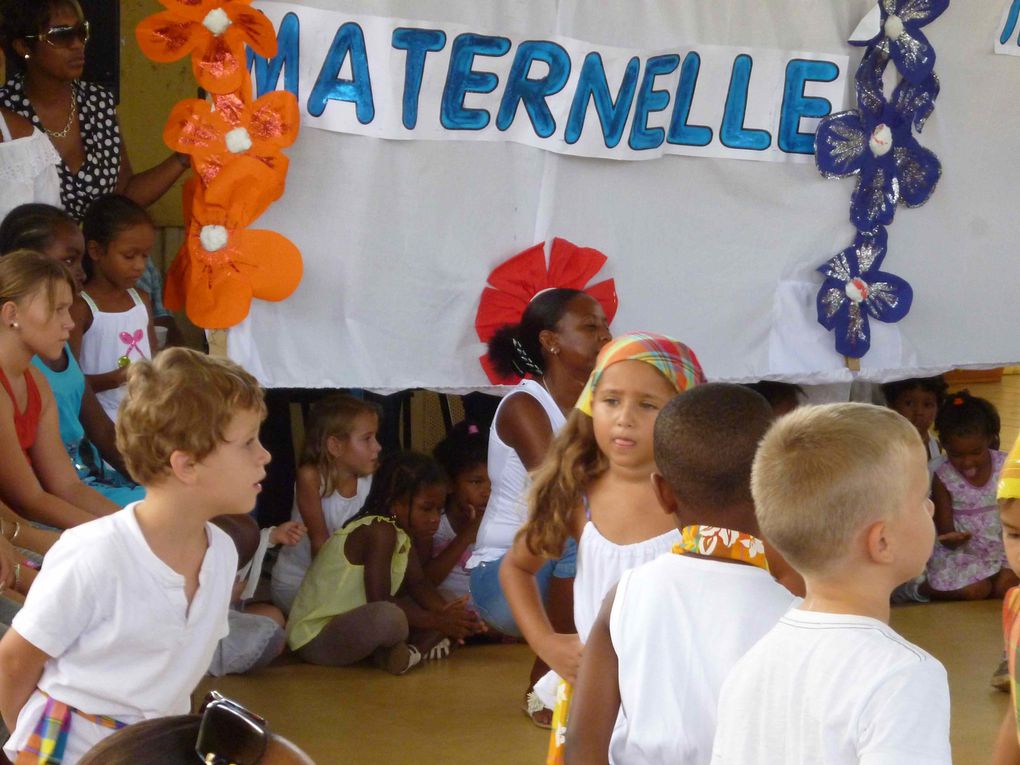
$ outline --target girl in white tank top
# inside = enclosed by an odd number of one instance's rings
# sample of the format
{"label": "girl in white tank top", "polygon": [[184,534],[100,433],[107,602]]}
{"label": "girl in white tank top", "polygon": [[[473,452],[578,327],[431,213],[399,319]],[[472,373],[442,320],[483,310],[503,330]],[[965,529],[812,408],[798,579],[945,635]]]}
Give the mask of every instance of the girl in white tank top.
{"label": "girl in white tank top", "polygon": [[288,615],[311,563],[324,543],[363,507],[372,484],[372,475],[378,467],[379,444],[376,438],[379,425],[379,410],[374,404],[339,392],[326,397],[313,404],[296,479],[294,505],[291,518],[307,527],[308,533],[295,546],[282,549],[272,572],[271,595],[274,604]]}
{"label": "girl in white tank top", "polygon": [[83,232],[86,243],[85,269],[87,277],[81,296],[82,300],[71,307],[75,323],[70,342],[83,372],[96,392],[98,399],[112,421],[116,421],[118,407],[123,395],[126,369],[131,363],[152,357],[152,349],[156,347],[148,295],[134,289],[143,272],[155,239],[155,229],[145,210],[124,196],[112,195],[98,199],[89,209],[83,222]]}
{"label": "girl in white tank top", "polygon": [[[631,332],[612,341],[603,348],[586,387],[536,475],[529,503],[529,519],[504,562],[500,578],[516,620],[532,648],[561,676],[573,681],[579,667],[583,645],[606,594],[624,572],[669,551],[680,538],[673,519],[659,508],[650,478],[655,468],[653,449],[653,428],[658,411],[677,394],[705,380],[694,353],[671,337]],[[578,540],[577,572],[574,584],[574,620],[579,633],[567,636],[553,632],[532,579],[547,559],[559,556],[570,537]],[[549,762],[560,762],[570,688],[557,688],[561,679],[552,673],[535,685],[535,695],[545,704],[556,702]]]}

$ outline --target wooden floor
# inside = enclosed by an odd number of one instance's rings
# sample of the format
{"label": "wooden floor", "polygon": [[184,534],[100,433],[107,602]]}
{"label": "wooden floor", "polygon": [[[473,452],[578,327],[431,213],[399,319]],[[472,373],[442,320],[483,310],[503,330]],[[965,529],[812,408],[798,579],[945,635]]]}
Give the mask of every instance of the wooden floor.
{"label": "wooden floor", "polygon": [[[268,718],[273,729],[300,745],[321,765],[384,765],[410,763],[425,765],[539,765],[543,760],[549,734],[534,727],[518,708],[532,656],[522,644],[466,647],[447,659],[398,678],[367,667],[323,669],[286,660],[253,675],[205,680],[200,690],[216,687]],[[994,738],[1008,702],[1008,695],[991,690],[988,680],[1001,658],[1000,601],[914,605],[894,608],[892,624],[903,635],[935,655],[947,667],[952,700],[952,741],[955,762],[964,765],[983,765],[989,762]],[[1003,420],[1002,446],[1007,450],[1020,431],[1020,376],[1007,376],[1002,383],[968,386],[973,394],[989,398],[999,407]]]}
{"label": "wooden floor", "polygon": [[[295,741],[321,765],[541,765],[549,734],[534,727],[517,707],[532,658],[527,648],[521,644],[464,647],[448,659],[417,669],[405,677],[392,677],[367,666],[338,669],[320,668],[288,661],[249,676],[232,676],[203,682],[202,691],[215,687],[268,718],[273,730]],[[947,667],[952,701],[952,741],[955,763],[969,765],[989,763],[994,737],[1008,703],[1008,694],[993,691],[987,682],[1001,658],[1000,602],[988,601],[976,603],[928,604],[895,607],[892,623],[895,629],[936,656]]]}

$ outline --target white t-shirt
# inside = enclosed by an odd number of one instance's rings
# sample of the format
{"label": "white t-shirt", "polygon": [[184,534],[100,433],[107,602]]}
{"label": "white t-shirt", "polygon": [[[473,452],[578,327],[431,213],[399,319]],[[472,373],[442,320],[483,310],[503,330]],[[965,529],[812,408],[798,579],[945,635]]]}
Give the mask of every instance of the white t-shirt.
{"label": "white t-shirt", "polygon": [[[440,585],[438,589],[458,597],[470,594],[470,572],[466,569],[465,565],[473,550],[474,545],[468,545],[460,558]],[[456,533],[449,520],[448,516],[444,513],[441,518],[439,527],[432,539],[433,549],[433,556],[437,556],[455,539]]]}
{"label": "white t-shirt", "polygon": [[498,405],[490,431],[487,464],[491,485],[490,497],[478,531],[474,551],[467,563],[468,570],[482,563],[498,560],[510,549],[517,532],[527,519],[527,493],[531,485],[530,477],[517,452],[499,438],[496,425],[501,408],[512,396],[526,394],[536,399],[547,415],[554,435],[565,425],[566,418],[551,395],[541,383],[525,378]]}
{"label": "white t-shirt", "polygon": [[902,638],[886,624],[865,616],[812,612],[792,609],[734,668],[722,689],[712,765],[950,765],[951,757],[949,738],[950,700],[944,667],[926,652]]}
{"label": "white t-shirt", "polygon": [[753,566],[683,555],[667,554],[621,575],[610,619],[610,633],[619,664],[620,711],[610,744],[609,761],[617,765],[647,765],[665,763],[676,765],[706,765],[710,762],[718,695],[726,675],[741,656],[762,637],[797,600],[766,571]]}
{"label": "white t-shirt", "polygon": [[[218,641],[228,634],[227,613],[238,562],[235,546],[228,535],[211,524],[205,524],[209,543],[199,574],[199,587],[188,607],[184,578],[155,555],[144,538],[134,513],[136,502],[118,512],[64,532],[46,556],[44,565],[12,627],[24,638],[52,658],[46,663],[37,688],[58,700],[87,713],[109,716],[126,723],[189,712],[191,693],[207,669]],[[46,700],[37,691],[22,710],[5,751],[11,756],[26,744]],[[76,716],[71,725],[71,738],[93,726]]]}
{"label": "white t-shirt", "polygon": [[[306,534],[296,545],[282,547],[273,569],[271,583],[272,599],[277,606],[288,613],[312,561],[310,541]],[[355,496],[345,497],[337,491],[321,499],[322,508],[328,536],[332,536],[337,531],[362,508],[372,485],[372,476],[358,478]],[[291,520],[303,522],[298,506],[296,491]]]}

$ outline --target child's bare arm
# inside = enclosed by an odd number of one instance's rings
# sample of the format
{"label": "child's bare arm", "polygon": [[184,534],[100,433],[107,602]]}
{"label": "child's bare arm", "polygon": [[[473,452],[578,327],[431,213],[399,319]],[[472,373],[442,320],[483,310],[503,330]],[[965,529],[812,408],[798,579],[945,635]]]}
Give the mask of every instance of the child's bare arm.
{"label": "child's bare arm", "polygon": [[968,532],[961,532],[956,530],[952,513],[952,497],[940,479],[936,476],[933,480],[932,498],[934,506],[934,519],[938,541],[946,547],[953,549],[967,542],[971,536]]}
{"label": "child's bare arm", "polygon": [[151,357],[155,357],[158,352],[158,346],[154,326],[152,300],[148,293],[139,289],[138,294],[146,308],[148,316],[148,322],[146,330],[150,348]]}
{"label": "child's bare arm", "polygon": [[288,521],[274,527],[270,533],[268,539],[269,545],[280,545],[291,546],[295,545],[304,537],[307,530],[305,526],[301,523],[296,521]]}
{"label": "child's bare arm", "polygon": [[517,625],[533,650],[555,671],[569,682],[574,683],[580,663],[583,645],[576,634],[562,634],[556,633],[545,611],[535,576],[539,570],[547,561],[529,550],[523,540],[518,539],[504,558],[499,570],[499,579]]}
{"label": "child's bare arm", "polygon": [[611,640],[610,618],[617,591],[615,585],[607,595],[589,636],[572,698],[565,750],[565,765],[605,765],[608,761],[608,753],[612,734],[621,703],[618,670],[618,658]]}
{"label": "child's bare arm", "polygon": [[115,426],[99,402],[91,386],[86,381],[79,413],[79,418],[88,438],[98,449],[103,459],[125,476],[129,476],[126,466],[121,455],[117,449],[115,441]]}
{"label": "child's bare arm", "polygon": [[307,531],[313,558],[317,555],[323,544],[327,541],[329,534],[322,506],[321,481],[318,469],[313,465],[303,465],[298,468],[296,485],[297,501],[299,513]]}
{"label": "child's bare arm", "polygon": [[15,730],[18,715],[35,689],[41,676],[45,663],[50,657],[32,644],[11,627],[0,641],[0,713],[9,730]]}
{"label": "child's bare arm", "polygon": [[1020,742],[1018,742],[1018,728],[1014,710],[1011,704],[1007,709],[1006,714],[997,736],[993,758],[993,765],[1020,765]]}
{"label": "child's bare arm", "polygon": [[470,523],[458,533],[443,550],[429,559],[423,561],[424,573],[429,582],[434,586],[439,586],[446,578],[457,564],[464,553],[475,541],[482,512],[472,508],[473,515],[470,519]]}

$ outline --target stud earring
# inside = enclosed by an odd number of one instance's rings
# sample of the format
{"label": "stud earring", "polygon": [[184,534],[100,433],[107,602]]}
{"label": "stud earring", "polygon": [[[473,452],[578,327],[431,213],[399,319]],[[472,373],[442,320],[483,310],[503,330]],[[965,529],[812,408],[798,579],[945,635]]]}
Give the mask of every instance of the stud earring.
{"label": "stud earring", "polygon": [[19,324],[16,322],[12,322],[11,327],[16,330],[20,329]]}
{"label": "stud earring", "polygon": [[26,53],[25,55],[24,53],[24,59],[27,60],[30,58],[30,54]]}
{"label": "stud earring", "polygon": [[556,355],[558,355],[560,349],[557,347],[555,347],[551,349],[553,354]]}

